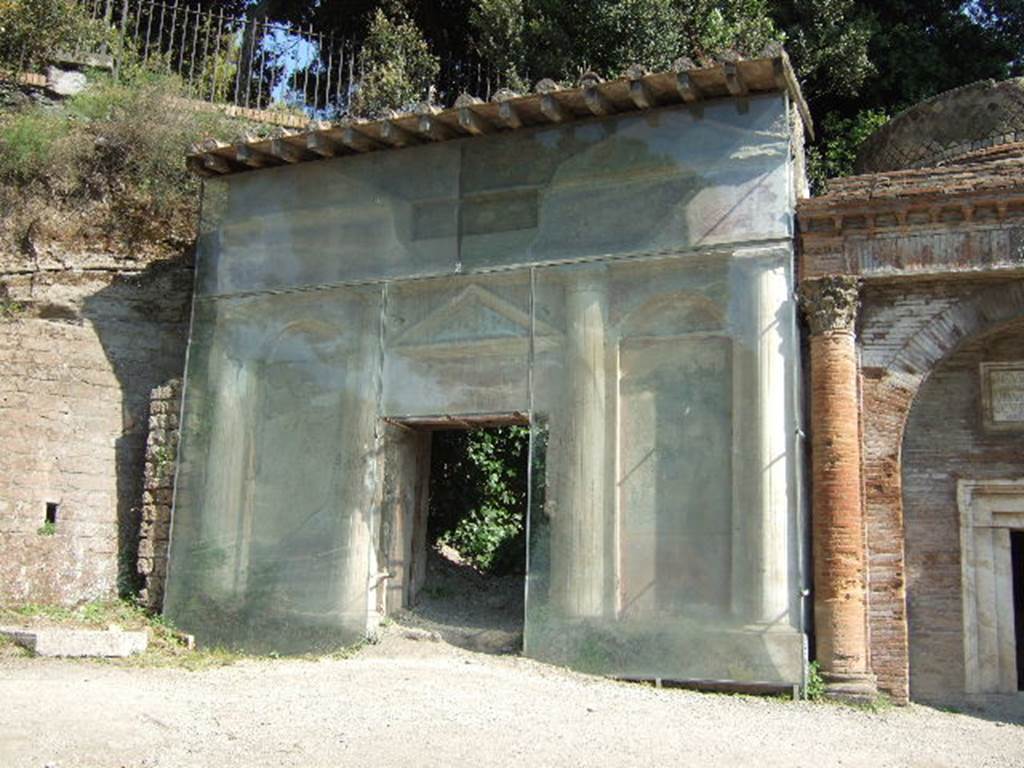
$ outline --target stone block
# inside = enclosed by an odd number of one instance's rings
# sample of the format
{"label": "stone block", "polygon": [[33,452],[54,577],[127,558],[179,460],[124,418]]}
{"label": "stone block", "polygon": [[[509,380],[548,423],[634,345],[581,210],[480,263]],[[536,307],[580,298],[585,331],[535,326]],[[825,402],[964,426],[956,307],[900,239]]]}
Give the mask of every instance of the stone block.
{"label": "stone block", "polygon": [[54,629],[25,629],[13,627],[0,627],[0,634],[25,647],[40,656],[81,657],[125,657],[144,652],[148,645],[148,634],[144,631],[125,631],[114,629],[105,631]]}

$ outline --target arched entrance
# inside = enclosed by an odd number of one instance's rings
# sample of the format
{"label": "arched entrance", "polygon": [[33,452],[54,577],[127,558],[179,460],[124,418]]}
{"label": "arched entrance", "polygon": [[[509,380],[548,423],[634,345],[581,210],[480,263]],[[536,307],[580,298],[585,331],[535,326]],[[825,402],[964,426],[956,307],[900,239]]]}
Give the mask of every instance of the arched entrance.
{"label": "arched entrance", "polygon": [[911,696],[917,699],[944,699],[955,693],[1004,693],[1018,691],[1018,645],[1013,597],[1024,589],[1019,574],[1015,578],[1012,546],[1015,534],[1024,528],[1024,319],[967,339],[929,374],[914,400],[904,434],[902,464]]}

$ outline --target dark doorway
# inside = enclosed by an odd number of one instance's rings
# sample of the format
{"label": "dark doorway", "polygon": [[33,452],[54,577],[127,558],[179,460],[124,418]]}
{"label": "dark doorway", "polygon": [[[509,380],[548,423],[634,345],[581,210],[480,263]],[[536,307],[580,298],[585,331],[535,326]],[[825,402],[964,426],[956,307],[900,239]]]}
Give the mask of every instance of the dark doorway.
{"label": "dark doorway", "polygon": [[[488,653],[519,653],[522,648],[526,559],[526,533],[529,429],[524,423],[458,423],[459,429],[445,428],[452,424],[415,426],[422,447],[415,451],[421,457],[415,471],[419,479],[412,494],[423,500],[412,505],[424,511],[414,514],[406,534],[409,569],[401,611],[392,613],[400,622],[432,631],[453,645]],[[411,472],[413,461],[404,461],[399,471]]]}
{"label": "dark doorway", "polygon": [[1011,531],[1011,553],[1015,622],[1015,634],[1017,677],[1018,690],[1024,691],[1024,531]]}

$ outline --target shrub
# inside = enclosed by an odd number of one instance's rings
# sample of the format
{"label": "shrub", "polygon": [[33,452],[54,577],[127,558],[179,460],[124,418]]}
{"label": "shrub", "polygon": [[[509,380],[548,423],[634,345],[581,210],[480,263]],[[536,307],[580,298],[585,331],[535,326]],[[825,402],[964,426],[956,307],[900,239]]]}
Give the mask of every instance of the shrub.
{"label": "shrub", "polygon": [[69,125],[65,116],[50,111],[35,110],[17,114],[0,129],[0,178],[19,183],[31,182],[48,174],[53,164],[56,143],[69,134]]}
{"label": "shrub", "polygon": [[812,701],[820,701],[824,696],[826,688],[824,679],[821,673],[820,663],[817,660],[809,662],[807,671],[805,696]]}
{"label": "shrub", "polygon": [[529,429],[518,426],[462,432],[439,432],[433,444],[430,486],[430,534],[433,539],[456,549],[464,561],[482,570],[500,574],[522,570],[525,557],[525,523],[527,492],[527,460]]}
{"label": "shrub", "polygon": [[38,105],[0,118],[0,203],[8,212],[7,236],[20,236],[10,230],[20,210],[36,217],[39,210],[60,211],[53,239],[75,240],[75,221],[81,229],[138,242],[142,240],[178,244],[192,239],[200,183],[186,168],[184,157],[192,144],[207,135],[230,140],[253,126],[228,118],[218,112],[184,108],[177,98],[183,91],[179,79],[139,68],[125,68],[120,82],[94,73],[90,88],[65,102],[60,109]]}
{"label": "shrub", "polygon": [[91,19],[86,13],[83,5],[75,0],[0,0],[0,70],[14,70],[38,67],[48,62],[57,53],[63,50],[71,50],[84,43],[88,47],[102,40],[106,33],[102,21]]}
{"label": "shrub", "polygon": [[426,97],[430,87],[439,72],[438,58],[432,55],[420,31],[400,4],[389,5],[387,14],[379,7],[375,12],[362,50],[364,74],[354,98],[353,111],[360,115],[377,116],[389,109],[406,110]]}

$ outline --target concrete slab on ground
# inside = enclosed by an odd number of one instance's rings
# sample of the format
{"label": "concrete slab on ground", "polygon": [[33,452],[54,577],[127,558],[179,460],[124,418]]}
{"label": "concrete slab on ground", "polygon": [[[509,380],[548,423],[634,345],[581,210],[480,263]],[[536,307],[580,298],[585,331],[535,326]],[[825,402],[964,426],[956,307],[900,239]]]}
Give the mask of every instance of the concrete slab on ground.
{"label": "concrete slab on ground", "polygon": [[30,650],[38,656],[81,657],[125,657],[145,651],[148,644],[148,634],[144,631],[126,631],[115,629],[103,630],[75,630],[69,629],[0,627],[0,636],[4,636]]}

